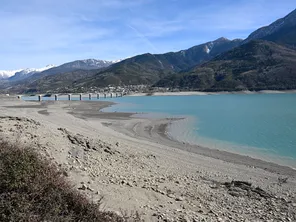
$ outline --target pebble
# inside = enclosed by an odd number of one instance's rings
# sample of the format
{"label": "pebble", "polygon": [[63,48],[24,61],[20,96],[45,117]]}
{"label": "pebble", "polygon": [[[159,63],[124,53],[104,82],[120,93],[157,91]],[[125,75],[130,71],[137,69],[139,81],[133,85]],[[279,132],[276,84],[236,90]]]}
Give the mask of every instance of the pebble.
{"label": "pebble", "polygon": [[82,190],[86,190],[88,188],[85,184],[81,184],[83,185],[78,189]]}
{"label": "pebble", "polygon": [[166,195],[170,198],[176,198],[175,195],[171,194],[168,194]]}
{"label": "pebble", "polygon": [[175,198],[176,201],[184,201],[185,199],[185,198],[180,196],[180,197]]}

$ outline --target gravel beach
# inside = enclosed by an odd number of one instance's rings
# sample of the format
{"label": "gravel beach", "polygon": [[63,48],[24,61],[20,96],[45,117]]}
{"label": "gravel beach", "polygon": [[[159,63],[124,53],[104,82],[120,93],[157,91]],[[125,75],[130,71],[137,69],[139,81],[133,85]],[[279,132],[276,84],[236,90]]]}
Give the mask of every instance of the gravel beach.
{"label": "gravel beach", "polygon": [[0,97],[0,138],[5,141],[30,146],[62,169],[75,188],[79,190],[93,201],[103,199],[103,209],[115,211],[119,214],[129,213],[137,211],[145,221],[296,221],[296,171],[291,168],[232,153],[179,143],[167,137],[166,132],[168,125],[177,120],[168,118],[162,119],[154,119],[134,117],[131,113],[106,113],[99,111],[103,108],[113,104],[109,102],[63,101],[51,102],[27,102],[18,100],[11,97]]}

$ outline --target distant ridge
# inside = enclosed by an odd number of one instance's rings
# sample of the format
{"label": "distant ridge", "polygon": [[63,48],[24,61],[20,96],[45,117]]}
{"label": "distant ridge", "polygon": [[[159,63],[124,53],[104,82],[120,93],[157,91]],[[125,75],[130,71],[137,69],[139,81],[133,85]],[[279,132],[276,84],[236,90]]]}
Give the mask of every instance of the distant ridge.
{"label": "distant ridge", "polygon": [[15,72],[15,74],[9,78],[7,79],[12,81],[21,80],[27,78],[37,73],[39,73],[55,67],[57,66],[54,65],[48,65],[45,67],[37,69],[33,68],[29,68],[21,70],[22,71]]}
{"label": "distant ridge", "polygon": [[12,76],[16,74],[15,73],[22,71],[24,69],[19,69],[17,70],[0,70],[0,80],[7,79]]}
{"label": "distant ridge", "polygon": [[104,68],[116,63],[117,62],[103,60],[91,59],[87,59],[83,60],[78,60],[71,62],[66,63],[56,67],[51,68],[33,76],[33,79],[37,79],[48,75],[53,75],[62,73],[71,72],[77,70],[90,70]]}
{"label": "distant ridge", "polygon": [[296,48],[296,9],[283,18],[279,19],[268,26],[263,27],[255,31],[249,35],[249,36],[242,44],[247,43],[253,40],[261,39],[264,40],[272,41],[276,43],[294,47]]}
{"label": "distant ridge", "polygon": [[38,68],[30,68],[14,70],[1,70],[0,73],[0,79],[16,80],[20,80],[24,78],[28,77],[36,73],[42,72],[44,71],[52,68],[56,66],[54,65],[47,65],[46,67]]}
{"label": "distant ridge", "polygon": [[27,76],[22,80],[0,83],[0,89],[17,92],[40,92],[44,91],[77,90],[110,86],[116,86],[139,85],[143,84],[169,88],[216,91],[221,90],[234,91],[248,89],[252,90],[269,89],[296,89],[295,79],[296,25],[296,9],[286,16],[265,27],[260,28],[252,33],[245,40],[239,39],[230,40],[223,37],[183,50],[161,54],[153,54],[147,53],[115,62],[102,60],[90,59],[74,61]]}
{"label": "distant ridge", "polygon": [[251,33],[247,39],[241,42],[241,46],[220,55],[206,63],[195,67],[180,74],[167,76],[156,83],[155,86],[167,87],[183,89],[189,89],[211,91],[224,91],[251,90],[274,89],[281,90],[292,89],[296,89],[296,50],[296,9],[286,16],[265,27],[263,27]]}
{"label": "distant ridge", "polygon": [[150,84],[169,74],[178,72],[180,71],[202,63],[208,61],[216,56],[237,46],[239,46],[242,40],[238,39],[232,41],[225,38],[219,38],[219,39],[199,45],[193,47],[186,50],[182,50],[178,52],[171,52],[163,54],[152,54],[148,53],[130,58],[117,63],[98,73],[91,78],[87,79],[83,84],[87,87],[94,86],[103,86],[111,84],[118,85],[127,85]]}
{"label": "distant ridge", "polygon": [[256,41],[252,41],[218,56],[212,60],[200,66],[196,66],[186,73],[171,75],[164,78],[157,82],[154,86],[159,87],[166,87],[190,90],[207,91],[229,91],[252,90],[281,90],[296,89],[296,51],[272,42],[258,40]]}

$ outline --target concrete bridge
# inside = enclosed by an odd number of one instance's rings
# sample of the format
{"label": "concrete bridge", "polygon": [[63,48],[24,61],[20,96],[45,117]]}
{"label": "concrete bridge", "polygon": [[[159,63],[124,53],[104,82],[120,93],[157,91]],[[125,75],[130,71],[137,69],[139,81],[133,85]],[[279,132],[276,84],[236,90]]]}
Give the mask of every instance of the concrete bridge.
{"label": "concrete bridge", "polygon": [[[68,101],[75,100],[86,101],[85,97],[86,98],[89,98],[86,100],[91,100],[95,99],[97,100],[101,98],[110,98],[123,97],[123,92],[116,92],[114,93],[96,93],[78,94],[67,94],[66,97]],[[61,95],[57,94],[53,95],[55,96],[51,95],[51,97],[54,97],[54,100],[57,101],[62,97],[64,98],[65,97],[65,94]],[[38,101],[42,101],[44,95],[38,95]],[[20,99],[23,97],[20,95],[17,97]],[[66,99],[62,99],[64,100]]]}

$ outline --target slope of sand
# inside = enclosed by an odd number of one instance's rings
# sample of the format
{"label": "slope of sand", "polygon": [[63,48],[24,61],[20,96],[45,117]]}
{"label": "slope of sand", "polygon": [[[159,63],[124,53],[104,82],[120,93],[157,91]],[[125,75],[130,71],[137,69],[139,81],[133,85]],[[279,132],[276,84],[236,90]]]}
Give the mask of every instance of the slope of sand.
{"label": "slope of sand", "polygon": [[[154,120],[134,118],[128,113],[103,113],[98,110],[112,104],[104,102],[45,102],[41,103],[20,101],[7,98],[0,98],[0,139],[30,146],[55,163],[62,169],[74,186],[94,201],[98,200],[103,197],[103,207],[107,210],[112,210],[120,213],[138,211],[146,221],[296,221],[296,185],[295,172],[291,169],[260,161],[226,153],[216,156],[218,152],[213,150],[190,152],[174,142],[167,139],[165,135],[165,127],[171,119]],[[190,149],[199,149],[198,146]]]}

